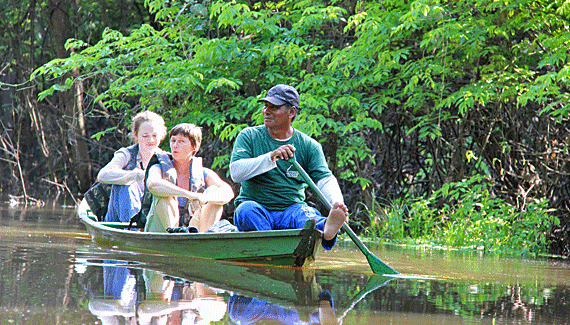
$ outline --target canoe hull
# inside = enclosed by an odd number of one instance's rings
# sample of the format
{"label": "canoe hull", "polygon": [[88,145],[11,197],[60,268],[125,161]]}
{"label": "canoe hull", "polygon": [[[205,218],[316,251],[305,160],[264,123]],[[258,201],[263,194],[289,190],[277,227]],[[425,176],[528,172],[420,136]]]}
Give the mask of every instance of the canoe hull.
{"label": "canoe hull", "polygon": [[186,234],[154,233],[113,228],[102,224],[92,219],[87,203],[83,200],[78,209],[78,214],[81,220],[85,225],[93,241],[101,245],[131,251],[197,258],[207,258],[211,259],[286,266],[306,266],[313,262],[321,242],[322,232],[314,228],[314,222],[308,224],[303,229],[244,232]]}

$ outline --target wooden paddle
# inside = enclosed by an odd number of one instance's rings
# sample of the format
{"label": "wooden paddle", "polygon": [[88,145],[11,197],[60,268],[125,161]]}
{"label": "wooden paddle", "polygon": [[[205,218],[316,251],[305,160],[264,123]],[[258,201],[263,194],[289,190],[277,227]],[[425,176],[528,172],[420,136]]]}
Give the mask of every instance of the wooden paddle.
{"label": "wooden paddle", "polygon": [[[365,256],[374,274],[399,274],[399,273],[386,264],[373,254],[368,249],[349,226],[345,222],[342,227],[343,229],[348,235]],[[332,209],[331,203],[328,201],[320,190],[305,171],[299,164],[294,157],[287,160],[290,163],[296,168],[305,182],[310,186],[313,191],[319,198],[328,210]]]}

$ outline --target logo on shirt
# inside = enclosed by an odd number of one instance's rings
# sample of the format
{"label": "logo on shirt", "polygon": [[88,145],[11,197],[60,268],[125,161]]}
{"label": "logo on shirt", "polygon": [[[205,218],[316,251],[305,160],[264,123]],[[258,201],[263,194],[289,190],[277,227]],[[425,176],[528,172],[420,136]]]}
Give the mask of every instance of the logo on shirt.
{"label": "logo on shirt", "polygon": [[296,170],[295,170],[293,165],[291,165],[287,170],[286,175],[287,173],[287,177],[292,178],[298,178],[299,172]]}

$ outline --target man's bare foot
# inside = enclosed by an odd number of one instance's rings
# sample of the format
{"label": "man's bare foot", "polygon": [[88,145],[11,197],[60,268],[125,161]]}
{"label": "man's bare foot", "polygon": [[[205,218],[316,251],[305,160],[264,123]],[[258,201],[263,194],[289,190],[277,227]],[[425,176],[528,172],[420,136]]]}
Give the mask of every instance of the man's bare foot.
{"label": "man's bare foot", "polygon": [[340,229],[343,225],[348,219],[348,212],[346,206],[340,203],[335,203],[330,211],[324,227],[324,239],[329,240],[333,239],[337,234]]}

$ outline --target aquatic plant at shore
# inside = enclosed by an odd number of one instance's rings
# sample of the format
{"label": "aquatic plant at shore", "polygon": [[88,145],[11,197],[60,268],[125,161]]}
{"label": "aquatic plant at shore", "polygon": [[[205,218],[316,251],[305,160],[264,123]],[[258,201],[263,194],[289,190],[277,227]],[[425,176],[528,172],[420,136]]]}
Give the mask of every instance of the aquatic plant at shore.
{"label": "aquatic plant at shore", "polygon": [[536,255],[548,253],[549,237],[553,227],[560,224],[559,219],[550,213],[554,211],[548,208],[547,199],[529,199],[522,210],[510,205],[504,199],[493,196],[492,187],[484,176],[477,175],[460,182],[447,183],[428,197],[409,201],[397,200],[384,206],[374,202],[375,208],[364,207],[370,219],[370,227],[366,230],[369,236],[391,242],[414,244],[426,244],[456,248],[464,248],[503,253],[511,255]]}

